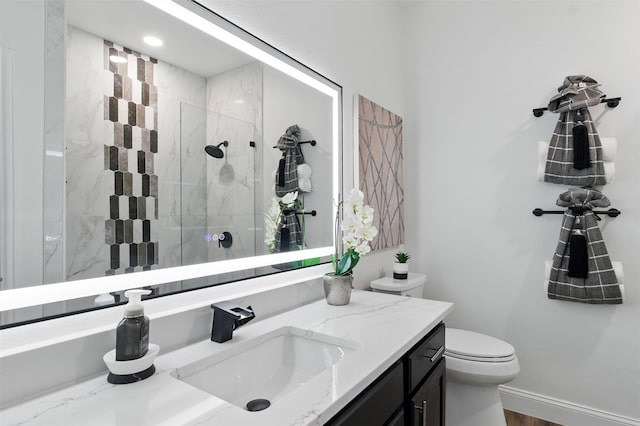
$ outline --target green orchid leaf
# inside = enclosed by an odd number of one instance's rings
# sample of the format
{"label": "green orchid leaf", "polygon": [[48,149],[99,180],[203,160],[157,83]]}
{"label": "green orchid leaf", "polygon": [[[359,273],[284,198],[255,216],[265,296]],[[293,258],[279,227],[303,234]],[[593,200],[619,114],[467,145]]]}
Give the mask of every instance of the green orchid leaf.
{"label": "green orchid leaf", "polygon": [[344,275],[348,273],[353,267],[352,262],[352,257],[346,254],[340,259],[339,263],[338,261],[337,275]]}
{"label": "green orchid leaf", "polygon": [[356,266],[360,259],[360,257],[357,252],[353,253],[355,254],[352,258],[351,266],[352,270]]}

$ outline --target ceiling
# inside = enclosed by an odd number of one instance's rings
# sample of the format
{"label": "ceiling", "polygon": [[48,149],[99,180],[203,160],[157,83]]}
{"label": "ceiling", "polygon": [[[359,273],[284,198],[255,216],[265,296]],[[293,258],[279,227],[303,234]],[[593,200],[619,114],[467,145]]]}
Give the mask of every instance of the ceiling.
{"label": "ceiling", "polygon": [[[205,78],[254,61],[254,59],[232,48],[212,37],[141,0],[66,0],[65,5],[68,25],[74,26],[87,32],[187,70]],[[164,45],[159,47],[153,47],[143,43],[143,37],[150,35],[163,39]]]}

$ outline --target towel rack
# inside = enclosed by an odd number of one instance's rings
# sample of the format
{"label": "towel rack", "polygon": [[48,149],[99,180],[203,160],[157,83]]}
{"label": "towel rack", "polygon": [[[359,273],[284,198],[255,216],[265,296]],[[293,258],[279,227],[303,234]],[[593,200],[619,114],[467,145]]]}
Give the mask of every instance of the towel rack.
{"label": "towel rack", "polygon": [[[544,214],[564,214],[566,210],[544,210],[539,208],[535,208],[532,212],[535,216],[541,216]],[[593,213],[597,215],[598,214],[607,215],[610,217],[616,217],[620,215],[622,211],[612,208],[606,211],[600,210],[592,210]],[[576,206],[575,210],[577,211],[579,206]],[[580,210],[585,211],[581,207]]]}
{"label": "towel rack", "polygon": [[317,216],[317,212],[316,210],[308,211],[298,211],[294,209],[284,209],[283,212],[284,214],[288,214],[294,212],[297,214],[295,215],[306,215]]}
{"label": "towel rack", "polygon": [[[310,144],[311,146],[315,146],[317,144],[316,140],[311,140],[307,141],[302,141],[298,142],[298,145],[305,144]],[[273,146],[273,148],[278,148],[277,146]]]}
{"label": "towel rack", "polygon": [[[621,97],[614,97],[616,98],[611,98],[601,99],[600,103],[606,103],[608,107],[613,108],[617,107],[618,106],[620,101],[621,101]],[[546,107],[543,107],[539,108],[535,108],[532,110],[535,117],[540,117],[543,115],[544,111],[546,111],[549,109]]]}

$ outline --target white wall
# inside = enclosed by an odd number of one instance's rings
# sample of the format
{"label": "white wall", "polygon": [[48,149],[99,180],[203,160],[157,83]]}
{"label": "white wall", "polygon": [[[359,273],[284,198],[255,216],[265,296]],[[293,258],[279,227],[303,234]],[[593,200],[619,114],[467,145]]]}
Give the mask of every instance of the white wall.
{"label": "white wall", "polygon": [[[404,49],[400,29],[400,10],[395,2],[345,1],[309,1],[287,0],[230,2],[222,0],[209,0],[204,2],[213,10],[301,62],[342,86],[343,93],[345,188],[349,191],[353,186],[353,98],[355,94],[361,94],[402,116],[404,112],[404,97],[402,83]],[[358,288],[367,288],[371,280],[378,278],[383,267],[390,274],[392,269],[394,249],[368,254],[355,269],[355,283]],[[314,186],[319,176],[319,171],[314,169]]]}
{"label": "white wall", "polygon": [[[514,345],[521,363],[521,373],[510,386],[624,416],[640,418],[640,308],[640,265],[637,258],[640,251],[640,167],[640,103],[640,1],[587,1],[583,2],[496,1],[432,2],[402,6],[407,50],[411,55],[406,64],[406,155],[409,245],[414,252],[418,270],[429,274],[427,296],[456,303],[448,325],[464,327],[505,339]],[[558,116],[549,113],[534,119],[531,108],[544,106],[566,75],[582,73],[595,77],[607,95],[623,97],[618,109],[593,108],[600,135],[619,138],[616,180],[602,190],[623,214],[615,219],[604,218],[600,225],[611,257],[624,263],[627,298],[622,306],[596,306],[548,300],[543,292],[543,261],[552,257],[559,232],[560,216],[533,217],[531,210],[536,207],[553,209],[558,195],[567,187],[535,182],[537,140],[549,140]]]}

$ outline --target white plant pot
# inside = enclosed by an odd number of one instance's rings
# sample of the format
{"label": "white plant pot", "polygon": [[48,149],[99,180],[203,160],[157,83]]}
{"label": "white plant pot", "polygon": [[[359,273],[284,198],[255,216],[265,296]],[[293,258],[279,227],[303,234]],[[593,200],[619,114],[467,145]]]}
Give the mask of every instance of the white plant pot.
{"label": "white plant pot", "polygon": [[393,278],[396,279],[407,279],[408,277],[409,267],[409,263],[408,262],[404,263],[394,262],[393,271]]}

